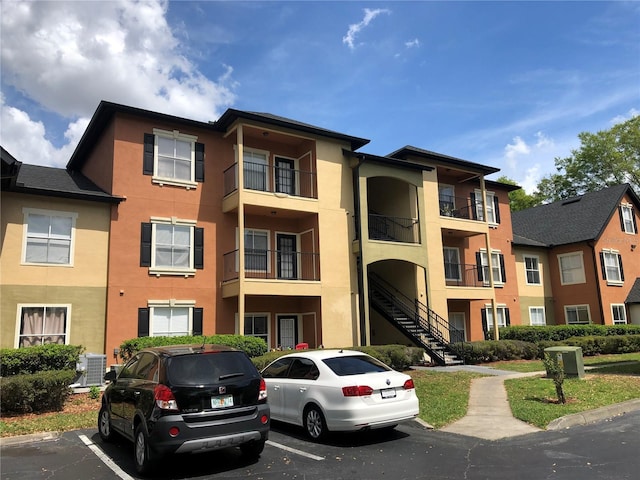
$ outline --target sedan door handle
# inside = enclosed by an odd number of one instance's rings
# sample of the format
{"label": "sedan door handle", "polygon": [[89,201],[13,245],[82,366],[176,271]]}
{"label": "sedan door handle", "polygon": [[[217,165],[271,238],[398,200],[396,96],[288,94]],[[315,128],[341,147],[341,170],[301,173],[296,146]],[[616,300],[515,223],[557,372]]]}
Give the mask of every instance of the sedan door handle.
{"label": "sedan door handle", "polygon": [[307,389],[307,387],[299,387],[299,390],[301,393],[306,391]]}

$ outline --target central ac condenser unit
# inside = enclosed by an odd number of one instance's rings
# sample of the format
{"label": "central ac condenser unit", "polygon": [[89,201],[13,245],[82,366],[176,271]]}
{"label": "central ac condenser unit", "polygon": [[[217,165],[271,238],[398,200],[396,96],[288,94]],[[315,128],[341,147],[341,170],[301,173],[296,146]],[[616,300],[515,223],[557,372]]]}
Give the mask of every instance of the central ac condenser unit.
{"label": "central ac condenser unit", "polygon": [[107,364],[106,354],[89,354],[81,354],[76,368],[81,375],[77,381],[82,387],[97,386],[102,386],[104,383],[104,376],[106,372]]}

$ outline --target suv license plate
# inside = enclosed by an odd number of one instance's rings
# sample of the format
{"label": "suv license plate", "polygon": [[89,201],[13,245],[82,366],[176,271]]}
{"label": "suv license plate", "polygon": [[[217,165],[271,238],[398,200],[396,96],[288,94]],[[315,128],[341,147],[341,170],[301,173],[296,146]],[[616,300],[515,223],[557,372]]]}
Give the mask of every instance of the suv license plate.
{"label": "suv license plate", "polygon": [[395,389],[391,388],[393,389],[382,389],[381,391],[381,395],[383,399],[396,397],[396,393]]}
{"label": "suv license plate", "polygon": [[233,406],[233,396],[231,395],[225,395],[221,396],[211,397],[211,404],[212,408],[221,408]]}

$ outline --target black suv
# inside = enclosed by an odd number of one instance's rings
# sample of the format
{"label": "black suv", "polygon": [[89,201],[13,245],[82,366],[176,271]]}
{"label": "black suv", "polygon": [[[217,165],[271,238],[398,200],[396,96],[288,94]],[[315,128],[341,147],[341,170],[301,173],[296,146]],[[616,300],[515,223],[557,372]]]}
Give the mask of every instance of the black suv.
{"label": "black suv", "polygon": [[113,371],[107,373],[104,379],[111,382],[105,390],[98,419],[98,429],[102,440],[109,441],[116,432],[134,442],[134,458],[137,471],[142,474],[149,472],[154,460],[168,453],[206,452],[239,445],[243,454],[257,458],[263,449],[269,433],[270,419],[266,385],[256,368],[244,352],[229,347],[216,345],[177,345],[144,349],[127,362],[117,374]]}

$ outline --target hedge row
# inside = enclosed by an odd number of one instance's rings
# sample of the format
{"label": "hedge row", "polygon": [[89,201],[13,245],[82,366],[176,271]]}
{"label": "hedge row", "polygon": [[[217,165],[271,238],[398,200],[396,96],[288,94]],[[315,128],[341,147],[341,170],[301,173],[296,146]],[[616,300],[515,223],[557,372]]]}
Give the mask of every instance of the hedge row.
{"label": "hedge row", "polygon": [[[417,365],[423,362],[424,350],[417,347],[409,347],[401,345],[385,345],[381,346],[351,347],[346,347],[345,350],[354,350],[364,352],[381,361],[397,371],[403,371],[414,365]],[[251,359],[256,367],[261,370],[273,361],[282,356],[288,354],[295,353],[295,351],[273,351]]]}
{"label": "hedge row", "polygon": [[23,375],[46,371],[67,370],[75,370],[80,355],[84,349],[82,346],[68,345],[47,344],[45,345],[14,349],[10,349],[6,348],[0,349],[0,377],[4,377],[16,375]]}
{"label": "hedge row", "polygon": [[197,336],[172,336],[150,337],[141,337],[128,340],[121,344],[119,350],[119,356],[125,362],[131,358],[139,351],[145,348],[163,346],[189,344],[212,344],[225,345],[245,351],[249,357],[256,357],[265,354],[268,350],[267,344],[263,339],[255,337],[227,334],[229,335]]}
{"label": "hedge row", "polygon": [[573,337],[561,342],[541,342],[538,344],[539,350],[539,358],[543,358],[544,354],[544,348],[552,346],[565,345],[581,347],[583,356],[591,356],[603,354],[620,354],[625,353],[640,352],[640,335],[620,335],[618,336],[591,336]]}
{"label": "hedge row", "polygon": [[[640,325],[602,325],[591,324],[587,325],[564,325],[542,326],[521,326],[499,327],[499,338],[502,340],[518,340],[527,342],[536,343],[543,341],[564,341],[572,337],[587,336],[607,336],[636,335],[640,334]],[[488,332],[487,340],[492,339],[492,332]]]}
{"label": "hedge row", "polygon": [[55,411],[62,410],[65,402],[71,392],[69,386],[73,381],[76,375],[75,364],[73,369],[53,371],[47,371],[31,374],[10,376],[0,378],[0,389],[2,393],[2,401],[0,405],[0,413],[4,414],[9,412],[16,413],[23,413]]}

